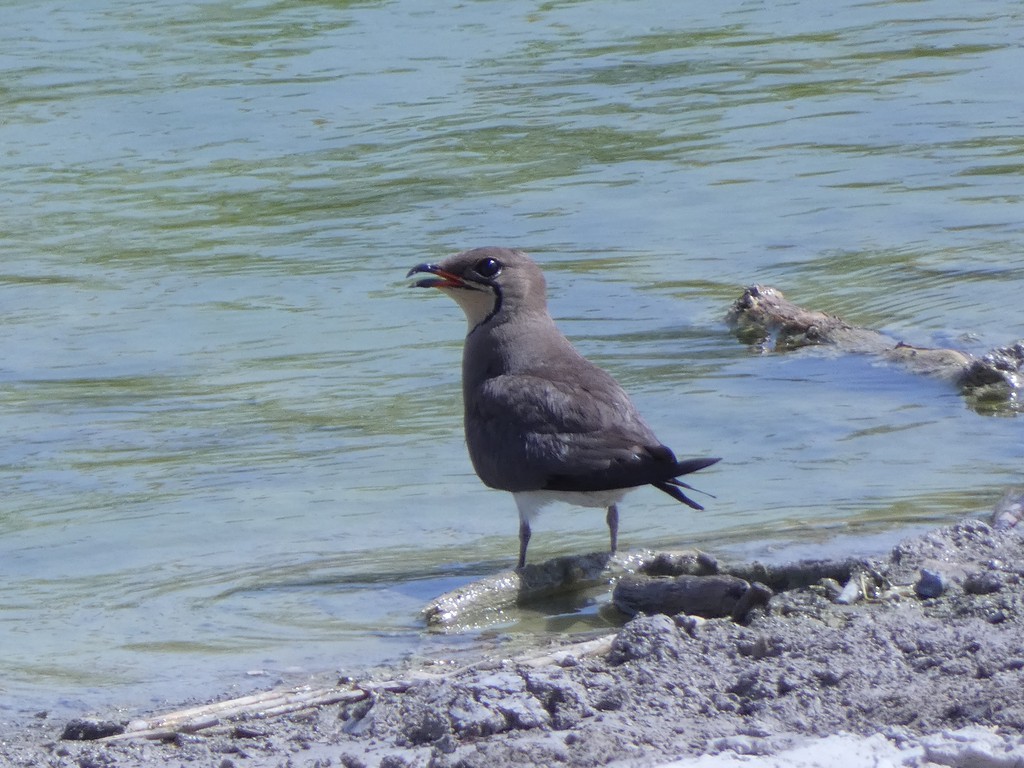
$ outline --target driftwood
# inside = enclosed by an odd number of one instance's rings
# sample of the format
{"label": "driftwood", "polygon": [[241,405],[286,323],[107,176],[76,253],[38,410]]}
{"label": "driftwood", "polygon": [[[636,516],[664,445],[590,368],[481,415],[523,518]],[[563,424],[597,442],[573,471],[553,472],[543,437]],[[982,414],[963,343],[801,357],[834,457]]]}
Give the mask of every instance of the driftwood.
{"label": "driftwood", "polygon": [[[181,735],[205,731],[238,729],[243,720],[266,719],[334,704],[355,703],[382,692],[405,693],[415,681],[438,679],[437,675],[418,671],[407,679],[376,682],[346,683],[333,687],[316,688],[311,685],[272,690],[224,701],[178,710],[161,715],[136,720],[123,725],[100,720],[77,719],[69,723],[62,737],[67,740],[92,740],[108,742],[132,739],[169,740]],[[566,660],[608,654],[615,634],[608,634],[587,640],[559,646],[556,650],[521,655],[512,659],[514,663],[534,668],[564,664]],[[445,673],[451,675],[482,665],[478,663],[454,670],[449,670]]]}
{"label": "driftwood", "polygon": [[[319,689],[308,686],[278,689],[220,702],[179,710],[159,716],[129,722],[120,732],[102,736],[99,741],[112,741],[140,738],[154,740],[169,739],[178,734],[188,734],[225,725],[243,716],[250,718],[269,718],[336,703],[350,703],[362,700],[379,691],[403,692],[411,684],[406,681],[388,681]],[[65,729],[63,738],[74,740],[90,740],[89,731]],[[74,721],[79,730],[84,721]]]}
{"label": "driftwood", "polygon": [[606,585],[620,575],[636,569],[643,561],[644,554],[612,555],[608,553],[593,553],[588,555],[559,557],[535,564],[529,564],[519,571],[507,571],[471,583],[439,596],[423,609],[422,616],[429,627],[449,631],[460,631],[501,621],[507,609],[532,603],[555,596],[566,595]]}
{"label": "driftwood", "polygon": [[562,596],[615,583],[611,603],[628,617],[641,613],[692,614],[706,618],[729,617],[741,622],[752,608],[767,604],[772,589],[756,582],[758,576],[772,577],[767,571],[757,572],[752,579],[746,574],[722,574],[716,560],[705,553],[691,551],[671,553],[644,552],[626,556],[603,554],[561,557],[473,582],[436,598],[422,612],[429,626],[448,631],[461,631],[505,620],[505,611],[514,606],[521,607],[556,595]]}
{"label": "driftwood", "polygon": [[832,345],[849,352],[878,355],[913,372],[937,377],[953,382],[975,407],[992,402],[1015,409],[1020,408],[1019,396],[1024,384],[1024,340],[977,357],[957,350],[916,347],[895,340],[877,331],[854,326],[833,315],[803,308],[786,299],[780,290],[767,286],[755,285],[746,289],[729,310],[727,320],[740,340],[773,351],[786,351],[810,345]]}

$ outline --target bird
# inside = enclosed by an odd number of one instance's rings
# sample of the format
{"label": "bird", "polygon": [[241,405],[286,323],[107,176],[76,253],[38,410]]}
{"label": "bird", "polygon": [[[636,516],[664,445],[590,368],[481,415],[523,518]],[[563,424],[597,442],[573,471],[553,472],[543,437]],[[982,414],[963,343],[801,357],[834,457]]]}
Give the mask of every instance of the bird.
{"label": "bird", "polygon": [[512,492],[519,514],[519,553],[517,571],[524,568],[534,520],[540,509],[555,501],[605,509],[612,555],[618,549],[619,503],[628,491],[649,484],[695,510],[704,509],[683,492],[696,489],[677,479],[717,463],[719,458],[678,459],[671,449],[659,441],[621,386],[610,374],[581,355],[557,327],[547,308],[545,276],[536,262],[522,250],[491,246],[462,251],[437,263],[420,263],[410,269],[406,278],[418,277],[411,287],[439,289],[463,309],[468,325],[462,356],[462,380],[465,436],[470,460],[480,480],[491,488]]}

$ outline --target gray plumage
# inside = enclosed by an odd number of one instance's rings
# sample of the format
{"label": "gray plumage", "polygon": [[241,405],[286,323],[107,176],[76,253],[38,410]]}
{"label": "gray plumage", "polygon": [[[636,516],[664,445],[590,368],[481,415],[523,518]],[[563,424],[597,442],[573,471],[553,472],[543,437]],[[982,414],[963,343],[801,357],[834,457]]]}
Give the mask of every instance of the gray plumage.
{"label": "gray plumage", "polygon": [[670,449],[661,444],[618,383],[609,374],[580,355],[558,329],[547,310],[545,278],[539,267],[522,251],[488,246],[459,253],[437,264],[419,264],[408,275],[427,273],[415,286],[439,288],[461,305],[469,325],[463,353],[464,424],[468,449],[476,474],[489,487],[513,492],[520,514],[520,568],[524,566],[532,519],[541,507],[553,500],[606,508],[613,553],[617,547],[618,501],[632,488],[650,484],[697,510],[703,508],[682,492],[690,487],[676,478],[716,463],[717,457],[678,461]]}

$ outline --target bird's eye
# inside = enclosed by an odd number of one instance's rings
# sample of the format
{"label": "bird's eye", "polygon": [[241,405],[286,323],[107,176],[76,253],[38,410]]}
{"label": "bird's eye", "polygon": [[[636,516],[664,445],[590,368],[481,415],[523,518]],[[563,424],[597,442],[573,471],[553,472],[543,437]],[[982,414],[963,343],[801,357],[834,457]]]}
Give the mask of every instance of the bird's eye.
{"label": "bird's eye", "polygon": [[500,261],[492,258],[486,258],[479,261],[474,268],[477,273],[483,277],[488,278],[492,278],[498,275],[502,269],[502,265]]}

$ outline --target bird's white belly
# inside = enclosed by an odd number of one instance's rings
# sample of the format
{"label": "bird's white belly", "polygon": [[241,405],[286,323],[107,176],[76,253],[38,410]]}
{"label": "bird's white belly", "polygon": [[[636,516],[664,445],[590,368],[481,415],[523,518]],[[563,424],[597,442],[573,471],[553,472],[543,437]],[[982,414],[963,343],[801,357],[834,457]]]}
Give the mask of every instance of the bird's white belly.
{"label": "bird's white belly", "polygon": [[532,520],[543,507],[553,502],[562,502],[578,506],[600,508],[606,508],[619,502],[632,488],[598,491],[579,492],[571,491],[550,491],[546,490],[513,492],[513,494],[522,519]]}

